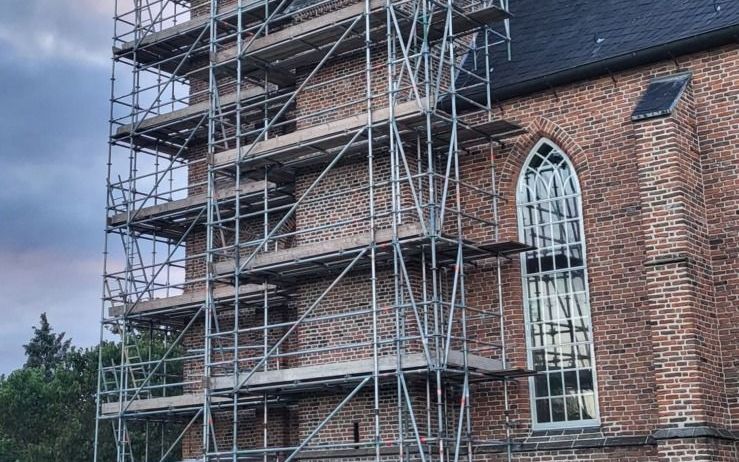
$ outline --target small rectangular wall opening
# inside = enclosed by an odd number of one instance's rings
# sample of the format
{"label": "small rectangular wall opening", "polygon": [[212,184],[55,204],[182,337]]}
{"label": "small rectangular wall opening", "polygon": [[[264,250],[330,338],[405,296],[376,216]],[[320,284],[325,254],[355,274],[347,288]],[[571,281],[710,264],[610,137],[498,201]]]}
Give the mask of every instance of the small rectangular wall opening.
{"label": "small rectangular wall opening", "polygon": [[[359,426],[359,422],[354,421],[356,422],[353,422],[353,433],[354,443],[359,443],[360,439]],[[355,449],[359,449],[359,445],[355,446]]]}
{"label": "small rectangular wall opening", "polygon": [[679,101],[691,77],[691,72],[681,72],[681,73],[653,78],[649,83],[636,106],[631,116],[632,121],[637,121],[669,115],[672,112]]}

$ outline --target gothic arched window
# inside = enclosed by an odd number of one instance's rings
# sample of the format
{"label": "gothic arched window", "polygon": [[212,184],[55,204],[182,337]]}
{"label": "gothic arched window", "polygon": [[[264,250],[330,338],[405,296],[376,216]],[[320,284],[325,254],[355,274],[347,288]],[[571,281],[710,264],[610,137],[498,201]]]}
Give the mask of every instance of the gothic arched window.
{"label": "gothic arched window", "polygon": [[517,201],[520,237],[522,241],[537,248],[522,255],[522,274],[526,327],[528,366],[539,373],[530,379],[530,390],[534,428],[540,429],[595,425],[599,422],[590,308],[580,187],[575,171],[565,153],[549,140],[542,139],[531,152],[519,179],[517,191]]}

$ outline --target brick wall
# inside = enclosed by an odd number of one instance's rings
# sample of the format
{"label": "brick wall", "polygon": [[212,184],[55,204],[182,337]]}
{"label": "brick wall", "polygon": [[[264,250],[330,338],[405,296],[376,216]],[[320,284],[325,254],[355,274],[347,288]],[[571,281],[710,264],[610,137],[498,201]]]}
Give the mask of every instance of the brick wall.
{"label": "brick wall", "polygon": [[[522,122],[530,132],[515,143],[497,150],[495,159],[502,173],[501,192],[513,201],[517,177],[528,152],[542,136],[553,140],[571,157],[581,181],[587,247],[602,430],[606,435],[646,434],[655,429],[698,425],[736,430],[736,420],[729,415],[736,402],[736,342],[733,325],[737,313],[736,202],[737,161],[730,142],[738,137],[737,122],[727,116],[736,113],[736,47],[728,47],[631,70],[609,77],[573,84],[503,103],[499,111],[505,117]],[[693,73],[692,83],[671,117],[632,123],[629,116],[650,78],[686,69]],[[504,273],[507,314],[507,330],[511,359],[518,364],[524,365],[523,314],[518,268],[514,267]],[[660,460],[733,460],[736,449],[731,441],[715,440],[698,451],[701,441],[679,439],[657,445]],[[485,419],[500,420],[500,386],[493,385],[478,397],[475,408],[483,428],[501,429]],[[515,432],[522,436],[529,432],[528,388],[522,385],[514,388]],[[471,288],[472,298],[488,304],[491,296],[477,290],[487,278],[484,267],[481,275],[468,274],[468,285],[479,283]],[[515,238],[515,211],[511,203],[503,209],[502,234]],[[523,455],[520,460],[549,460]],[[485,162],[483,149],[475,159]],[[489,330],[492,338],[498,326],[492,325]],[[677,255],[677,261],[662,258]]]}
{"label": "brick wall", "polygon": [[[495,147],[492,158],[488,146],[481,146],[461,156],[462,179],[489,191],[491,161],[500,173],[499,189],[507,201],[502,205],[500,230],[504,238],[516,239],[515,185],[528,152],[542,136],[552,140],[569,155],[578,174],[582,190],[601,422],[599,441],[630,441],[604,448],[564,449],[562,443],[515,451],[515,461],[595,460],[728,461],[737,459],[736,444],[727,437],[689,437],[668,431],[689,427],[737,431],[736,413],[739,409],[739,349],[735,319],[739,313],[739,243],[739,181],[736,142],[739,135],[739,63],[735,46],[687,56],[575,84],[500,103],[497,115],[522,123],[529,131],[513,143]],[[366,160],[355,158],[336,167],[313,195],[340,193],[332,200],[308,202],[296,212],[296,230],[367,215],[367,191],[339,194],[358,187],[367,179]],[[353,101],[364,94],[363,60],[339,58],[317,78],[318,82],[353,73],[356,77],[308,91],[298,99],[295,115],[306,116],[338,102]],[[650,78],[679,70],[691,70],[692,83],[672,116],[634,123],[629,116]],[[498,341],[496,270],[489,260],[466,268],[467,304],[491,314],[470,324],[470,332],[481,343]],[[517,260],[502,263],[506,338],[511,365],[526,367],[525,333],[519,265]],[[275,419],[274,444],[296,443],[342,399],[340,393],[303,398]],[[302,325],[288,346],[293,351],[367,341],[370,317],[362,314],[348,321]],[[494,382],[474,385],[472,397],[474,436],[482,441],[504,437],[502,385]],[[372,398],[363,391],[315,440],[351,442],[354,421],[359,423],[363,442],[371,432]],[[368,274],[358,272],[340,284],[316,313],[333,314],[368,303]],[[532,432],[527,383],[523,380],[510,384],[514,439],[522,444],[540,436]],[[369,346],[299,355],[286,359],[290,367],[370,357]],[[312,232],[296,237],[290,245],[308,244],[361,232],[367,225],[348,224],[331,231]],[[297,286],[291,308],[298,316],[327,285],[327,281],[309,281]],[[382,391],[383,438],[393,440],[397,411],[393,387]],[[469,191],[463,194],[463,210],[493,220],[490,198]],[[362,108],[352,105],[333,114],[306,117],[297,125],[302,128],[355,113]],[[465,237],[483,241],[493,239],[493,229],[478,222],[465,222]],[[392,304],[393,278],[385,271],[378,279],[381,307]],[[314,181],[321,169],[309,168],[297,172],[296,197]],[[394,322],[392,310],[380,314],[380,334],[389,338]],[[197,429],[186,437],[186,453],[196,456],[200,440]],[[388,179],[389,162],[384,152],[377,158],[377,178]],[[261,445],[260,434],[248,430],[238,439],[245,445]],[[387,210],[388,190],[381,185],[374,199]],[[418,410],[424,408],[425,389],[413,388]],[[202,274],[205,266],[196,263],[188,271],[189,278]],[[202,248],[202,236],[188,243],[190,253]],[[480,449],[479,460],[506,460]],[[243,422],[260,421],[260,415],[248,410]],[[205,171],[192,169],[190,181],[199,181]],[[202,337],[194,333],[187,343],[196,348]],[[215,419],[225,427],[231,417],[224,415]],[[380,70],[374,79],[380,89],[384,79]],[[408,205],[409,190],[403,187],[403,204]],[[670,438],[654,436],[656,429],[666,431]],[[418,352],[418,345],[408,341],[407,348]],[[196,362],[189,369],[194,376],[199,372]],[[559,441],[572,442],[563,434]],[[495,358],[495,350],[484,354]]]}

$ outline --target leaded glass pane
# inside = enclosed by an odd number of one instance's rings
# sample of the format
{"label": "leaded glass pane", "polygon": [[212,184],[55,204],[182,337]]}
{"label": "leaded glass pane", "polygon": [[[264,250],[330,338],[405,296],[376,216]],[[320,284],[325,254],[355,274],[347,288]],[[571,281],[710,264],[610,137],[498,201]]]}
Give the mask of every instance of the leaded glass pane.
{"label": "leaded glass pane", "polygon": [[571,317],[570,296],[568,295],[560,295],[556,297],[557,301],[557,309],[558,307],[557,315],[557,319],[567,319]]}
{"label": "leaded glass pane", "polygon": [[572,291],[577,292],[581,292],[585,291],[585,278],[583,270],[574,270],[570,271],[570,275],[572,282]]}
{"label": "leaded glass pane", "polygon": [[570,347],[562,347],[563,367],[568,369],[577,368],[576,353],[575,347],[570,346]]}
{"label": "leaded glass pane", "polygon": [[590,323],[589,318],[581,318],[576,320],[575,339],[573,339],[579,343],[590,342],[591,338],[590,331]]}
{"label": "leaded glass pane", "polygon": [[550,143],[542,143],[530,158],[519,183],[518,203],[521,227],[520,236],[524,242],[538,248],[523,255],[523,273],[527,312],[529,356],[532,368],[542,373],[531,379],[535,424],[575,426],[578,422],[597,420],[594,379],[590,309],[588,298],[586,260],[582,232],[581,198],[576,175],[566,155]]}
{"label": "leaded glass pane", "polygon": [[[545,350],[534,350],[532,353],[533,362],[534,370],[541,371],[546,370],[545,354]],[[546,387],[546,378],[544,377],[545,389]],[[537,376],[537,379],[541,377],[544,376]]]}
{"label": "leaded glass pane", "polygon": [[588,369],[584,369],[579,371],[579,382],[580,390],[583,392],[589,391],[593,391],[592,371]]}
{"label": "leaded glass pane", "polygon": [[536,399],[536,412],[538,421],[542,423],[546,423],[551,421],[549,413],[549,400],[545,398],[546,399]]}
{"label": "leaded glass pane", "polygon": [[529,319],[533,322],[538,322],[542,320],[543,313],[546,309],[545,305],[546,299],[542,300],[543,299],[534,298],[529,300]]}
{"label": "leaded glass pane", "polygon": [[535,388],[535,395],[538,397],[544,397],[548,396],[548,391],[547,376],[542,374],[543,375],[538,375],[534,378]]}
{"label": "leaded glass pane", "polygon": [[[579,220],[570,220],[572,221],[567,221],[566,226],[566,230],[568,234],[568,242],[581,242],[580,229],[580,224]],[[532,235],[531,243],[534,240]]]}
{"label": "leaded glass pane", "polygon": [[567,233],[567,222],[563,221],[552,224],[552,236],[554,243],[560,245],[569,242],[569,239]]}
{"label": "leaded glass pane", "polygon": [[585,316],[587,311],[588,311],[586,295],[585,293],[575,293],[570,296],[571,304],[571,313],[573,317],[580,317]]}
{"label": "leaded glass pane", "polygon": [[560,352],[558,348],[550,348],[552,347],[546,349],[547,365],[547,369],[552,370],[556,370],[560,369],[561,360],[560,356]]}
{"label": "leaded glass pane", "polygon": [[552,421],[557,422],[566,420],[565,419],[564,402],[564,398],[560,397],[559,398],[555,398],[551,400],[552,414]]}
{"label": "leaded glass pane", "polygon": [[575,348],[577,352],[577,366],[581,368],[586,368],[588,369],[592,367],[592,364],[590,354],[590,345],[576,345]]}
{"label": "leaded glass pane", "polygon": [[580,418],[580,408],[578,400],[576,396],[568,396],[566,399],[567,421],[577,420],[581,419]]}
{"label": "leaded glass pane", "polygon": [[596,415],[595,408],[595,400],[593,394],[587,394],[582,396],[581,402],[582,404],[583,419],[594,419]]}
{"label": "leaded glass pane", "polygon": [[532,323],[530,326],[531,338],[530,340],[532,347],[539,347],[544,346],[544,333],[543,331],[544,327],[544,323]]}
{"label": "leaded glass pane", "polygon": [[578,375],[577,371],[565,371],[564,374],[564,380],[565,392],[569,395],[578,393]]}
{"label": "leaded glass pane", "polygon": [[550,373],[549,376],[550,396],[558,396],[563,394],[562,377],[560,372],[556,372],[554,373]]}

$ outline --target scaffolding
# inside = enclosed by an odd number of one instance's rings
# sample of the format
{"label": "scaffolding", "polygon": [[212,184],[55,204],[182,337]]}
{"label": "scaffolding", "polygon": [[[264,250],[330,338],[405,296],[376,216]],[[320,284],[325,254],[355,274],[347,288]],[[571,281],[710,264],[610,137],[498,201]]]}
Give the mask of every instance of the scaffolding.
{"label": "scaffolding", "polygon": [[[499,143],[524,132],[518,124],[492,116],[490,48],[510,45],[507,1],[411,0],[118,0],[116,4],[111,101],[106,239],[101,338],[119,343],[120,355],[110,364],[101,352],[96,433],[96,460],[103,461],[103,441],[113,440],[117,461],[184,460],[221,461],[350,458],[416,460],[471,460],[482,447],[511,453],[511,434],[498,440],[476,438],[471,414],[476,384],[498,381],[506,393],[501,418],[510,431],[507,383],[532,372],[511,366],[506,356],[501,273],[527,245],[501,239],[493,148]],[[477,264],[488,265],[496,283],[484,304],[466,289],[466,271]],[[489,150],[490,165],[474,166],[474,182],[461,165],[467,152]],[[469,98],[457,83],[488,89],[485,98]],[[476,334],[481,324],[495,327],[496,342]],[[465,60],[480,60],[485,73],[471,72]]]}

